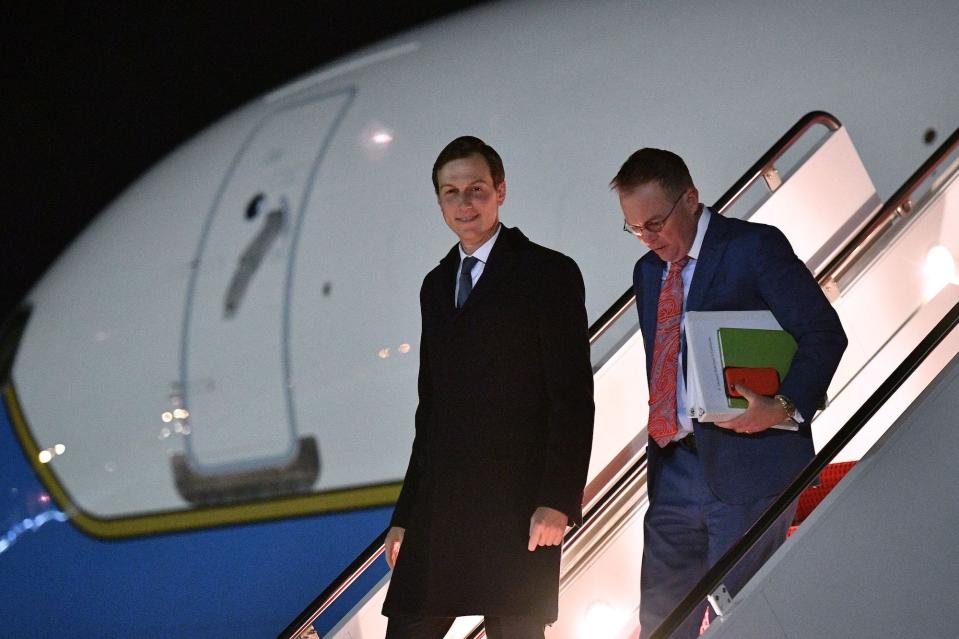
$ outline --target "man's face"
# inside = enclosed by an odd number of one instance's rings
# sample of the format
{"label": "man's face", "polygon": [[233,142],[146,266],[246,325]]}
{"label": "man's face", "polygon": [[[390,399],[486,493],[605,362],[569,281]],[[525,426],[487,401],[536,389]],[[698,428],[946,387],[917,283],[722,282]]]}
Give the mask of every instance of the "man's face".
{"label": "man's face", "polygon": [[677,198],[670,196],[658,182],[650,182],[639,186],[627,193],[619,192],[620,203],[626,223],[636,228],[665,220],[663,227],[657,232],[643,230],[639,239],[663,260],[669,262],[675,261],[687,255],[695,238],[697,225],[697,212],[699,208],[698,191],[692,186]]}
{"label": "man's face", "polygon": [[439,189],[437,197],[445,222],[457,236],[467,252],[471,253],[494,234],[498,224],[498,209],[505,199],[505,181],[495,187],[487,161],[481,155],[475,154],[465,158],[453,160],[442,166],[437,173]]}

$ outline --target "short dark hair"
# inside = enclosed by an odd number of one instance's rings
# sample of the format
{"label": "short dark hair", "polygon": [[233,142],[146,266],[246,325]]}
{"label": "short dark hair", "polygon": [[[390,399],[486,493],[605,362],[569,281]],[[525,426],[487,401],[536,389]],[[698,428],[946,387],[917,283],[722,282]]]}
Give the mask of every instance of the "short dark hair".
{"label": "short dark hair", "polygon": [[481,139],[473,136],[461,136],[448,143],[439,154],[432,168],[432,180],[435,192],[438,193],[439,187],[437,175],[440,169],[446,164],[454,160],[466,158],[472,155],[477,154],[484,158],[489,168],[494,186],[498,187],[505,179],[505,173],[502,161],[498,153]]}
{"label": "short dark hair", "polygon": [[641,185],[656,181],[671,197],[678,197],[693,184],[688,168],[680,156],[667,150],[651,148],[643,148],[631,154],[610,183],[610,187],[622,193],[628,193]]}

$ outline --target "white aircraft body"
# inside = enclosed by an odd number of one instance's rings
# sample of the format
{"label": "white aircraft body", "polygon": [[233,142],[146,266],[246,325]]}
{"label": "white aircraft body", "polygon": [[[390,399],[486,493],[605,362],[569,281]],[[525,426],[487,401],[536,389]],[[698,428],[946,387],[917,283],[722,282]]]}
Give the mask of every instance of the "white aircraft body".
{"label": "white aircraft body", "polygon": [[0,569],[31,604],[0,603],[0,616],[16,637],[26,628],[81,636],[109,627],[105,636],[186,636],[228,625],[230,637],[259,637],[280,631],[383,527],[406,467],[412,439],[420,320],[417,294],[423,277],[456,241],[442,221],[429,180],[437,151],[459,134],[478,135],[500,151],[506,166],[507,195],[500,219],[576,259],[585,277],[589,318],[595,320],[629,285],[632,265],[644,248],[621,231],[622,217],[607,183],[630,152],[646,145],[670,149],[685,157],[705,202],[715,199],[799,117],[816,108],[835,114],[849,131],[879,195],[888,195],[930,153],[925,131],[951,132],[959,123],[959,65],[955,65],[959,3],[924,0],[906,4],[797,1],[780,5],[746,0],[734,2],[521,2],[485,5],[372,46],[244,105],[181,146],[115,199],[29,292],[18,325],[4,336],[14,349],[5,393],[10,493],[3,510],[12,532],[0,540]]}

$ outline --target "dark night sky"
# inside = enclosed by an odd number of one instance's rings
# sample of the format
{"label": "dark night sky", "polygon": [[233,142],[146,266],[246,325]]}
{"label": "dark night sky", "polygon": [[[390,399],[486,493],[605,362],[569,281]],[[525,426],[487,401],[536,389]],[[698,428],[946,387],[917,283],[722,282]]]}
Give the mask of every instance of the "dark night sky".
{"label": "dark night sky", "polygon": [[65,247],[102,208],[164,155],[208,125],[249,100],[354,49],[479,2],[459,0],[409,2],[356,0],[349,2],[47,3],[5,1],[0,9],[0,62],[2,137],[3,232],[0,236],[0,319],[7,315]]}

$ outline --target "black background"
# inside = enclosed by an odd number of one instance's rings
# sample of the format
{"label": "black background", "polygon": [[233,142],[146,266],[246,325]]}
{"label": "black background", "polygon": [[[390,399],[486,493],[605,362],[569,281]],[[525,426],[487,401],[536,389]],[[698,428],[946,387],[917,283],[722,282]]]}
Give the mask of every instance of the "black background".
{"label": "black background", "polygon": [[59,4],[0,2],[0,105],[2,116],[2,233],[0,237],[0,318],[6,317],[63,249],[101,209],[163,156],[207,126],[244,103],[354,49],[480,2],[462,0],[399,2],[154,2],[66,2]]}

